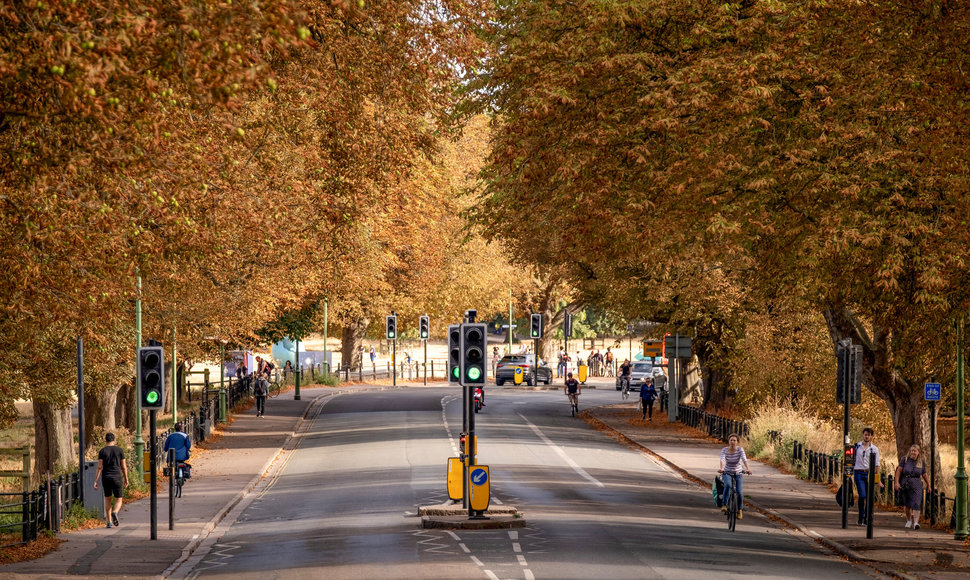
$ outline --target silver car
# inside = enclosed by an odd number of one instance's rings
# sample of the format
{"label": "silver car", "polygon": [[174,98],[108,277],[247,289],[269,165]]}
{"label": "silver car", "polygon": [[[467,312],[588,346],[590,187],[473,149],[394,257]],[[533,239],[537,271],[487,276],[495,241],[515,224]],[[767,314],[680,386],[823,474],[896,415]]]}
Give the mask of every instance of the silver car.
{"label": "silver car", "polygon": [[[654,368],[652,362],[638,361],[631,363],[630,385],[630,389],[638,389],[640,384],[646,379],[654,378]],[[616,378],[616,390],[622,390],[622,385],[621,376],[618,374]]]}

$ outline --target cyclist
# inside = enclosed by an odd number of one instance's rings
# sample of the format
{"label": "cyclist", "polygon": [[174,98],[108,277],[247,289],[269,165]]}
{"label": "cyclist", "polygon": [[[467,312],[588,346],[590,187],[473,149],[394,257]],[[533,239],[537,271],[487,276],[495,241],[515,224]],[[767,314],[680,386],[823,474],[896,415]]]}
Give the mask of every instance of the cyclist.
{"label": "cyclist", "polygon": [[569,372],[564,385],[564,392],[567,396],[574,413],[578,413],[578,397],[581,392],[581,387],[578,380],[573,377],[573,373]]}
{"label": "cyclist", "polygon": [[187,461],[190,455],[191,441],[187,434],[184,433],[183,425],[177,422],[174,427],[175,431],[166,438],[164,445],[164,450],[166,453],[170,450],[175,450],[175,461]]}
{"label": "cyclist", "polygon": [[631,365],[629,359],[625,359],[623,363],[619,366],[619,373],[620,379],[624,389],[629,389],[629,385],[631,378]]}
{"label": "cyclist", "polygon": [[[720,468],[717,473],[723,474],[722,480],[724,485],[723,493],[724,501],[721,509],[722,513],[727,513],[727,501],[730,496],[733,487],[735,484],[739,497],[743,497],[743,488],[742,483],[743,473],[751,474],[744,449],[739,446],[739,435],[731,433],[728,439],[728,446],[722,448],[720,455]],[[742,519],[743,500],[738,505],[737,519]]]}

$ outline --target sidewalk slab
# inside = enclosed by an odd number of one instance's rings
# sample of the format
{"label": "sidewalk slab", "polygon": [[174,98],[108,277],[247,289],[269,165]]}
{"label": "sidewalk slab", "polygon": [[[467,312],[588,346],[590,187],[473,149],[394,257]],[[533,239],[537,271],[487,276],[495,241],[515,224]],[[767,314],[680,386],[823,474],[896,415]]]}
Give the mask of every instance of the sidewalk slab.
{"label": "sidewalk slab", "polygon": [[[858,515],[857,507],[850,509],[847,529],[841,527],[842,513],[828,485],[810,482],[749,458],[753,474],[744,477],[745,503],[801,532],[808,538],[847,558],[864,563],[885,574],[898,577],[913,577],[967,579],[970,575],[970,542],[956,541],[952,532],[930,528],[927,522],[919,531],[904,528],[903,513],[876,506],[873,539],[866,539],[866,528],[855,525]],[[667,423],[666,414],[654,413],[653,421],[642,421],[634,402],[588,409],[585,415],[595,427],[614,434],[623,441],[643,449],[709,491],[719,465],[719,453],[724,443],[712,440],[700,431],[678,424]],[[722,517],[711,500],[711,517]]]}

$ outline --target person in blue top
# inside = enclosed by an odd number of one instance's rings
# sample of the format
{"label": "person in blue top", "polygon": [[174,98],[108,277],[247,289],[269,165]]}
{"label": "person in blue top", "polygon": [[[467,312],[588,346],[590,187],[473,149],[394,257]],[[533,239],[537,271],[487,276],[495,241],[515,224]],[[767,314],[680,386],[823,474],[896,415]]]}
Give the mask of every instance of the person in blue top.
{"label": "person in blue top", "polygon": [[642,419],[647,419],[649,413],[649,420],[652,421],[652,416],[653,406],[657,396],[657,392],[652,379],[646,379],[641,385],[640,390],[640,394],[642,413]]}
{"label": "person in blue top", "polygon": [[181,423],[176,423],[174,427],[175,431],[166,438],[164,445],[164,450],[166,453],[170,450],[175,450],[175,461],[187,461],[190,455],[191,441],[187,434],[183,433],[183,427]]}

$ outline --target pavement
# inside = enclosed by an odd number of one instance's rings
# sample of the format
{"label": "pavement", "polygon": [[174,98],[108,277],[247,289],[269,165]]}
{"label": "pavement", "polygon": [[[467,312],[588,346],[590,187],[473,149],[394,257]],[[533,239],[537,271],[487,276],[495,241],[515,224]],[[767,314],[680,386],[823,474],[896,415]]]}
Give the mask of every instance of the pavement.
{"label": "pavement", "polygon": [[[175,527],[170,531],[167,493],[158,497],[156,540],[151,540],[150,501],[146,498],[124,506],[119,527],[87,529],[59,535],[66,540],[58,549],[36,560],[0,566],[0,580],[67,578],[82,575],[92,578],[185,578],[262,489],[270,484],[286,463],[303,431],[308,429],[317,410],[332,396],[353,390],[390,388],[380,387],[344,386],[301,388],[301,400],[295,402],[292,391],[268,400],[265,417],[257,418],[252,410],[240,413],[204,451],[192,453],[193,477],[184,487],[183,497],[175,501]],[[919,531],[907,530],[901,513],[877,507],[873,539],[866,539],[866,528],[854,526],[856,513],[852,511],[848,528],[841,529],[841,509],[835,504],[833,491],[826,485],[807,482],[769,466],[755,462],[743,485],[747,509],[757,510],[821,549],[871,568],[873,572],[899,578],[970,578],[970,543],[953,540],[953,533],[924,526]],[[723,444],[680,424],[670,424],[657,412],[652,422],[641,421],[633,402],[588,409],[582,415],[591,424],[624,444],[649,454],[682,476],[709,491],[717,466],[718,453]],[[711,502],[712,518],[721,515]]]}

